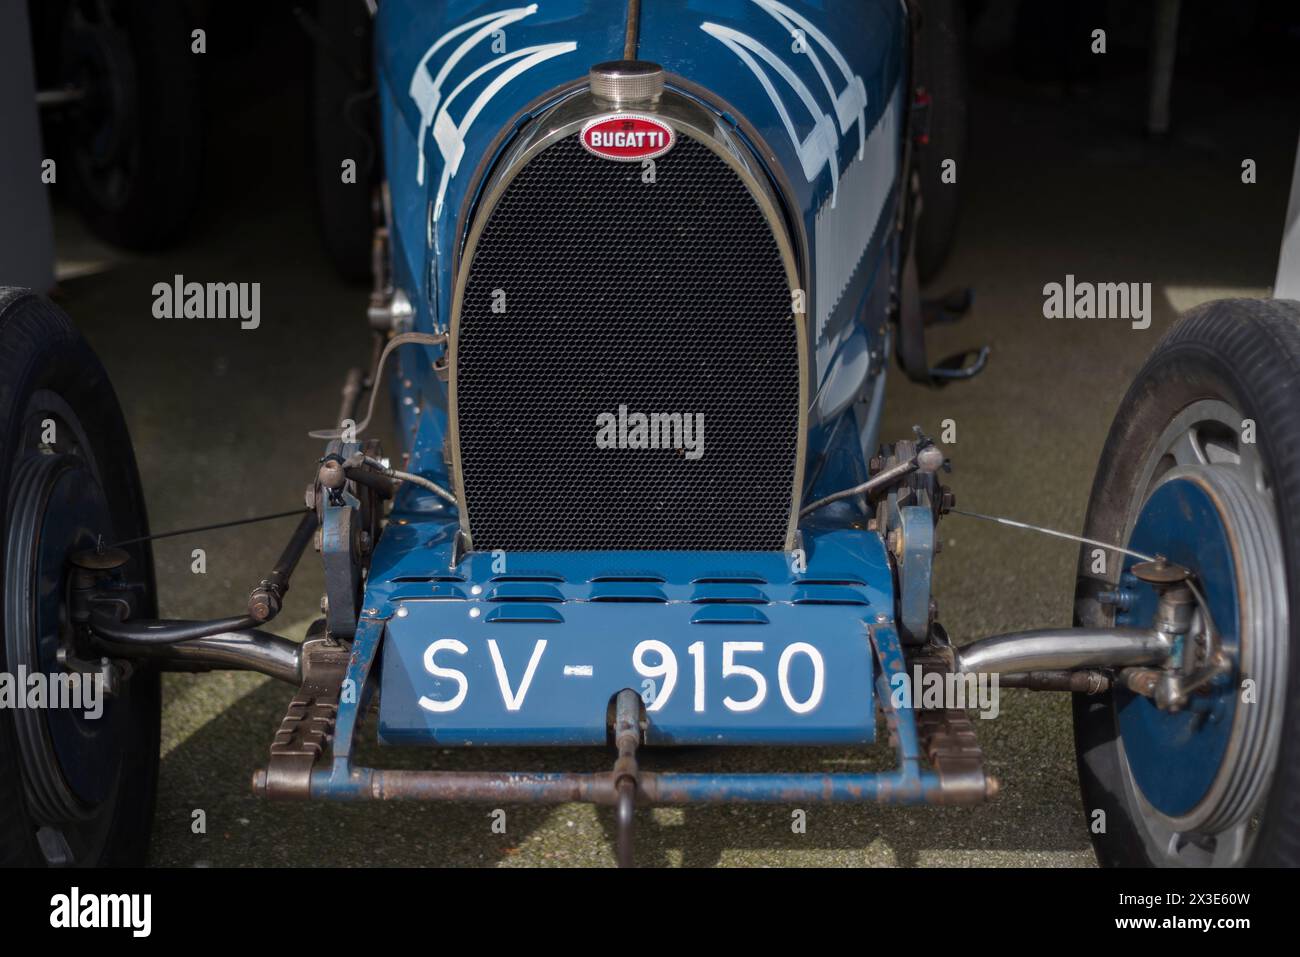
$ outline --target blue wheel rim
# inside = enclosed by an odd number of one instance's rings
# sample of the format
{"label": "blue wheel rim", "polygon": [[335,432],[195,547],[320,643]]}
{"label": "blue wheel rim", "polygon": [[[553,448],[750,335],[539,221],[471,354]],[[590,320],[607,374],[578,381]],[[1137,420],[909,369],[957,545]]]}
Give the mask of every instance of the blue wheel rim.
{"label": "blue wheel rim", "polygon": [[[1152,701],[1121,686],[1114,691],[1118,725],[1134,781],[1154,808],[1173,818],[1187,814],[1207,795],[1227,754],[1237,702],[1236,686],[1240,647],[1240,616],[1237,577],[1229,532],[1210,495],[1200,485],[1183,477],[1161,484],[1143,507],[1130,538],[1129,548],[1149,554],[1157,553],[1192,570],[1206,599],[1224,650],[1233,662],[1233,672],[1216,680],[1205,694],[1194,694],[1185,709],[1178,712],[1161,711]],[[1128,612],[1116,615],[1116,625],[1148,627],[1153,623],[1157,600],[1155,590],[1133,577],[1129,571],[1137,559],[1127,558],[1122,583],[1133,596]]]}

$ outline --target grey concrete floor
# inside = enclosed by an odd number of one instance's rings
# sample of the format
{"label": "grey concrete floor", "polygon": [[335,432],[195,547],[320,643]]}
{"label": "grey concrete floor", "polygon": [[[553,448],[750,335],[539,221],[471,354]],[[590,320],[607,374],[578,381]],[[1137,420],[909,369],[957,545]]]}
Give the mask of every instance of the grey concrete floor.
{"label": "grey concrete floor", "polygon": [[[967,201],[954,254],[934,288],[973,285],[977,304],[967,321],[932,333],[934,355],[988,342],[994,355],[984,376],[937,392],[893,378],[884,435],[903,437],[914,423],[938,434],[944,419],[956,420],[958,440],[950,446],[959,505],[1078,531],[1105,431],[1131,377],[1180,309],[1222,295],[1265,295],[1273,276],[1296,134],[1291,111],[1264,91],[1246,104],[1214,83],[1182,82],[1178,128],[1168,142],[1152,143],[1137,132],[1141,78],[1130,76],[1071,96],[987,82],[976,101],[972,156],[959,173]],[[306,431],[328,425],[345,369],[366,360],[365,292],[335,280],[314,233],[297,103],[266,95],[217,116],[208,194],[192,239],[162,256],[126,257],[97,248],[64,210],[58,221],[62,256],[91,266],[62,285],[61,302],[103,356],[127,411],[155,532],[295,507],[320,449]],[[166,683],[162,775],[152,855],[159,865],[603,865],[612,863],[612,816],[592,807],[508,808],[506,834],[492,833],[489,809],[479,805],[399,806],[272,805],[251,796],[248,778],[264,759],[291,689],[254,675],[169,676]],[[977,722],[991,771],[1004,785],[996,802],[977,809],[810,808],[806,834],[791,833],[791,808],[688,808],[641,813],[640,861],[654,865],[974,865],[1087,866],[1093,863],[1078,798],[1066,699],[1008,691],[997,720]],[[943,521],[937,592],[942,618],[959,642],[999,630],[1067,623],[1075,551],[1067,544],[954,516]],[[156,548],[162,614],[189,617],[232,614],[273,560],[290,528],[281,522],[160,541]],[[262,328],[242,332],[232,323],[153,319],[151,286],[178,273],[200,281],[260,281],[263,299]],[[1086,280],[1152,282],[1155,316],[1152,328],[1139,332],[1120,322],[1043,319],[1042,286],[1069,273]],[[757,750],[672,753],[655,763],[728,770],[842,769],[879,766],[887,753]],[[608,766],[607,753],[522,751],[373,753],[368,756],[403,766],[596,769]],[[308,553],[278,624],[296,638],[314,614],[322,588],[319,568]],[[1258,161],[1259,184],[1240,183],[1242,159]],[[206,575],[190,571],[193,548],[206,549]],[[193,811],[205,811],[206,833],[193,833]]]}

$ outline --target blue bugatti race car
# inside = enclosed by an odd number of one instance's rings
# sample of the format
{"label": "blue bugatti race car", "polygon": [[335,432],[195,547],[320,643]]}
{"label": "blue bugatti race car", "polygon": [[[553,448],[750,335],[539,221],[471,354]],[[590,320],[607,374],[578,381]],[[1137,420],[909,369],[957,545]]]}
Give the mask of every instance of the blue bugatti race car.
{"label": "blue bugatti race car", "polygon": [[[144,500],[123,416],[101,365],[57,306],[25,289],[0,289],[0,543],[4,549],[2,670],[105,688],[103,711],[0,707],[0,863],[136,863],[144,858],[158,764],[160,671],[235,668],[267,673],[295,688],[252,788],[270,800],[592,802],[616,807],[619,862],[633,862],[635,807],[699,802],[980,804],[997,795],[967,709],[1007,686],[1072,694],[1083,805],[1099,861],[1119,865],[1300,863],[1300,625],[1288,612],[1300,598],[1300,302],[1227,300],[1195,308],[1153,350],[1120,406],[1097,470],[1080,547],[1074,626],[950,641],[931,597],[939,525],[957,506],[942,434],[881,435],[886,369],[938,388],[981,372],[987,348],[934,361],[926,352],[927,321],[968,304],[962,296],[923,302],[919,282],[941,255],[957,189],[941,175],[961,143],[948,2],[792,0],[380,0],[369,13],[359,0],[350,15],[373,16],[372,64],[382,162],[371,184],[380,221],[371,238],[373,359],[344,383],[342,409],[324,409],[301,515],[281,558],[228,619],[158,620]],[[896,755],[890,770],[834,773],[678,773],[641,768],[644,748],[704,745],[868,745],[886,736]],[[389,769],[362,765],[355,744],[364,722],[390,747],[608,746],[608,771],[570,773],[559,749],[548,772]],[[300,556],[315,549],[325,570],[321,617],[303,638],[270,631]],[[382,449],[370,432],[380,396],[390,402],[399,448]],[[178,307],[213,290],[177,288]]]}

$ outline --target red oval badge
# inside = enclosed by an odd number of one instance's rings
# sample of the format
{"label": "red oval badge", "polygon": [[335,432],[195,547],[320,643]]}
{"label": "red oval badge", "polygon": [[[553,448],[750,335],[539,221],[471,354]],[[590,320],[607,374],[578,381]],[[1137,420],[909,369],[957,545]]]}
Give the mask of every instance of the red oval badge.
{"label": "red oval badge", "polygon": [[619,161],[644,160],[665,154],[675,144],[675,132],[671,126],[656,118],[640,114],[620,113],[595,118],[587,122],[581,130],[580,139],[584,148],[599,157]]}

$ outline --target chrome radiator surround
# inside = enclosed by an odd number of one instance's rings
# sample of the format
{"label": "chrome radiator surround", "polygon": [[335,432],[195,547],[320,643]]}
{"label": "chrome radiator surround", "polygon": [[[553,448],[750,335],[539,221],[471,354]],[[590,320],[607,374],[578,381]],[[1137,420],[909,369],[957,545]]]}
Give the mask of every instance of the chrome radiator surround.
{"label": "chrome radiator surround", "polygon": [[[469,217],[453,292],[449,342],[449,419],[452,478],[461,508],[461,526],[467,549],[494,548],[498,543],[475,541],[472,488],[467,490],[461,423],[460,386],[462,315],[475,255],[492,215],[516,178],[539,154],[568,137],[575,137],[590,120],[616,112],[584,91],[569,96],[547,112],[529,122],[510,143],[485,178]],[[653,108],[637,109],[672,126],[680,145],[688,140],[705,147],[739,178],[762,215],[778,251],[792,303],[795,290],[806,288],[801,282],[798,256],[783,206],[772,183],[746,145],[716,115],[691,98],[669,88]],[[797,373],[795,448],[790,477],[788,512],[780,540],[772,542],[770,549],[791,550],[794,546],[801,489],[804,480],[811,374],[806,315],[791,312]],[[514,544],[508,547],[523,550],[554,547],[553,541],[535,544]],[[687,548],[728,547],[724,544],[694,543]],[[745,501],[737,500],[733,507],[744,510]],[[637,541],[625,547],[647,547]],[[745,478],[738,476],[736,485],[743,486]],[[625,546],[593,545],[589,548]]]}

